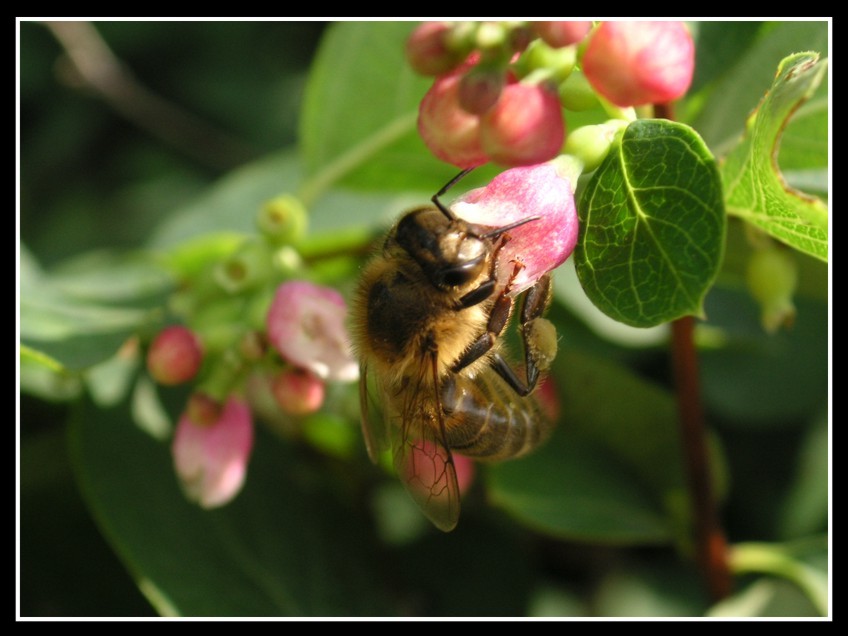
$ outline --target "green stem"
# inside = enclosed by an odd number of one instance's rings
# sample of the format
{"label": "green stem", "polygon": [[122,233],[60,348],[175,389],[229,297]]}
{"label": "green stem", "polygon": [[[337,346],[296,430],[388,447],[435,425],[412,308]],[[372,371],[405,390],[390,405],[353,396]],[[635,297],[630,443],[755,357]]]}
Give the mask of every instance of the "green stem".
{"label": "green stem", "polygon": [[828,615],[828,595],[826,578],[794,557],[783,547],[769,544],[752,542],[735,545],[729,552],[729,564],[735,573],[766,573],[784,578],[794,583],[813,603],[822,616]]}
{"label": "green stem", "polygon": [[383,127],[367,137],[325,165],[315,174],[303,183],[298,194],[302,203],[308,208],[317,200],[324,191],[347,174],[362,164],[369,158],[378,152],[396,141],[414,129],[417,117],[417,112],[411,112],[399,116],[389,122]]}

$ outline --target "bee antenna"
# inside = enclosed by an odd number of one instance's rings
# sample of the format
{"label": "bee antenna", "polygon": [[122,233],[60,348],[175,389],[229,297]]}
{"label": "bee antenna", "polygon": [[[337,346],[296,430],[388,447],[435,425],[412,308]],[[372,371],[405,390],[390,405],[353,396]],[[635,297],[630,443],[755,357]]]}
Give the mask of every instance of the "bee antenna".
{"label": "bee antenna", "polygon": [[496,238],[508,231],[525,224],[539,219],[541,216],[530,216],[505,226],[496,228],[489,232],[478,236],[483,239],[491,239]]}
{"label": "bee antenna", "polygon": [[431,200],[442,213],[451,221],[457,220],[455,214],[444,204],[440,201],[439,197],[443,196],[447,191],[474,169],[474,166],[463,170],[454,177],[433,196]]}

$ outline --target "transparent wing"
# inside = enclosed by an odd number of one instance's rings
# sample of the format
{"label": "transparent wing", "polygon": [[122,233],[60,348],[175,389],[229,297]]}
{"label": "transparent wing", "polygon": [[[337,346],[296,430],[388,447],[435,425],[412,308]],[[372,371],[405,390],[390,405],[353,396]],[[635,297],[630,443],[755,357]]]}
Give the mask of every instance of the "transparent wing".
{"label": "transparent wing", "polygon": [[460,497],[455,466],[446,438],[435,363],[435,353],[421,364],[419,373],[410,379],[410,385],[402,392],[402,396],[393,405],[392,411],[386,414],[393,420],[389,426],[395,467],[403,485],[427,517],[440,529],[447,532],[454,529],[458,521],[460,510]]}
{"label": "transparent wing", "polygon": [[380,392],[376,379],[365,363],[360,366],[360,377],[359,381],[361,424],[367,451],[372,462],[378,463],[379,454],[390,446],[387,429],[388,420],[380,399],[376,397]]}

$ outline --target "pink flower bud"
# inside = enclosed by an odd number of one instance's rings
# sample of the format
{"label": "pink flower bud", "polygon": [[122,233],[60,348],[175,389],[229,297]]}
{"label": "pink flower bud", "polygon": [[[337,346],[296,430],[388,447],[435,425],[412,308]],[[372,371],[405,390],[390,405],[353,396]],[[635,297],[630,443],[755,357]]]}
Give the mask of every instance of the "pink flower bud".
{"label": "pink flower bud", "polygon": [[313,373],[307,370],[291,368],[279,373],[274,379],[271,386],[272,393],[281,410],[289,415],[302,416],[318,411],[322,406],[325,395],[325,383]]}
{"label": "pink flower bud", "polygon": [[566,46],[580,42],[588,33],[592,26],[592,21],[538,21],[531,23],[532,28],[542,39],[546,43],[551,46],[557,48]]}
{"label": "pink flower bud", "polygon": [[480,136],[483,150],[492,161],[508,166],[531,165],[550,160],[560,152],[565,136],[565,125],[559,100],[557,94],[541,85],[517,83],[505,86],[497,103],[481,117]]}
{"label": "pink flower bud", "polygon": [[172,450],[174,465],[182,487],[187,497],[204,508],[214,508],[226,504],[236,496],[243,486],[254,437],[253,425],[250,412],[246,404],[235,398],[230,398],[217,420],[210,424],[198,424],[185,414],[180,420],[173,439]]}
{"label": "pink flower bud", "polygon": [[562,264],[574,250],[578,234],[578,219],[570,180],[559,175],[555,167],[549,164],[514,168],[501,173],[486,186],[471,191],[462,196],[450,206],[456,215],[470,222],[495,227],[507,225],[531,217],[539,217],[507,232],[510,238],[499,254],[500,276],[511,276],[516,268],[508,264],[513,261],[524,265],[513,281],[512,294],[517,294],[534,284],[541,276]]}
{"label": "pink flower bud", "polygon": [[460,104],[459,93],[462,74],[457,72],[437,78],[419,105],[418,128],[420,136],[433,154],[438,158],[461,168],[466,168],[482,165],[488,161],[480,143],[480,124],[479,117],[466,111]]}
{"label": "pink flower bud", "polygon": [[452,27],[444,22],[425,22],[418,26],[409,37],[406,44],[406,56],[414,71],[422,75],[433,76],[445,74],[452,70],[462,62],[462,55],[449,49],[446,43]]}
{"label": "pink flower bud", "polygon": [[506,81],[505,73],[497,69],[473,69],[461,77],[458,96],[461,107],[469,113],[480,115],[488,110],[497,103]]}
{"label": "pink flower bud", "polygon": [[188,381],[195,377],[202,363],[203,355],[201,343],[191,330],[183,326],[175,325],[163,329],[156,337],[149,348],[147,358],[147,368],[152,377],[161,384],[168,385],[177,385]]}
{"label": "pink flower bud", "polygon": [[625,22],[604,22],[592,33],[582,61],[584,73],[592,85],[601,95],[614,104],[623,107],[654,103],[665,103],[683,96],[690,86],[694,70],[694,42],[684,22]]}
{"label": "pink flower bud", "polygon": [[333,289],[304,281],[288,281],[278,287],[267,317],[268,339],[282,357],[294,365],[311,371],[323,380],[338,381],[355,381],[358,377],[358,364],[352,356],[345,322],[347,307],[341,295]]}

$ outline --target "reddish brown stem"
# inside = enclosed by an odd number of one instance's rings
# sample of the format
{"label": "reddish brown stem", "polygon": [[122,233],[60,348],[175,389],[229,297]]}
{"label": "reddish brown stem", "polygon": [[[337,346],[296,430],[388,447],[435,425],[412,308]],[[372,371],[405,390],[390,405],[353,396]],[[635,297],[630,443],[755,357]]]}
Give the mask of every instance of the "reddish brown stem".
{"label": "reddish brown stem", "polygon": [[[710,470],[706,425],[701,401],[697,354],[694,342],[695,318],[688,316],[672,322],[672,360],[677,390],[678,410],[685,465],[691,500],[696,559],[704,577],[710,594],[715,602],[731,594],[732,580],[727,557],[727,543],[719,519]],[[674,109],[671,103],[654,105],[654,117],[674,120]]]}
{"label": "reddish brown stem", "polygon": [[714,602],[730,595],[732,582],[727,559],[727,544],[719,520],[710,472],[705,420],[700,397],[698,363],[693,334],[695,322],[694,317],[688,316],[672,322],[672,360],[677,389],[678,409],[682,443],[692,507],[694,543],[697,561],[706,581],[709,592]]}

